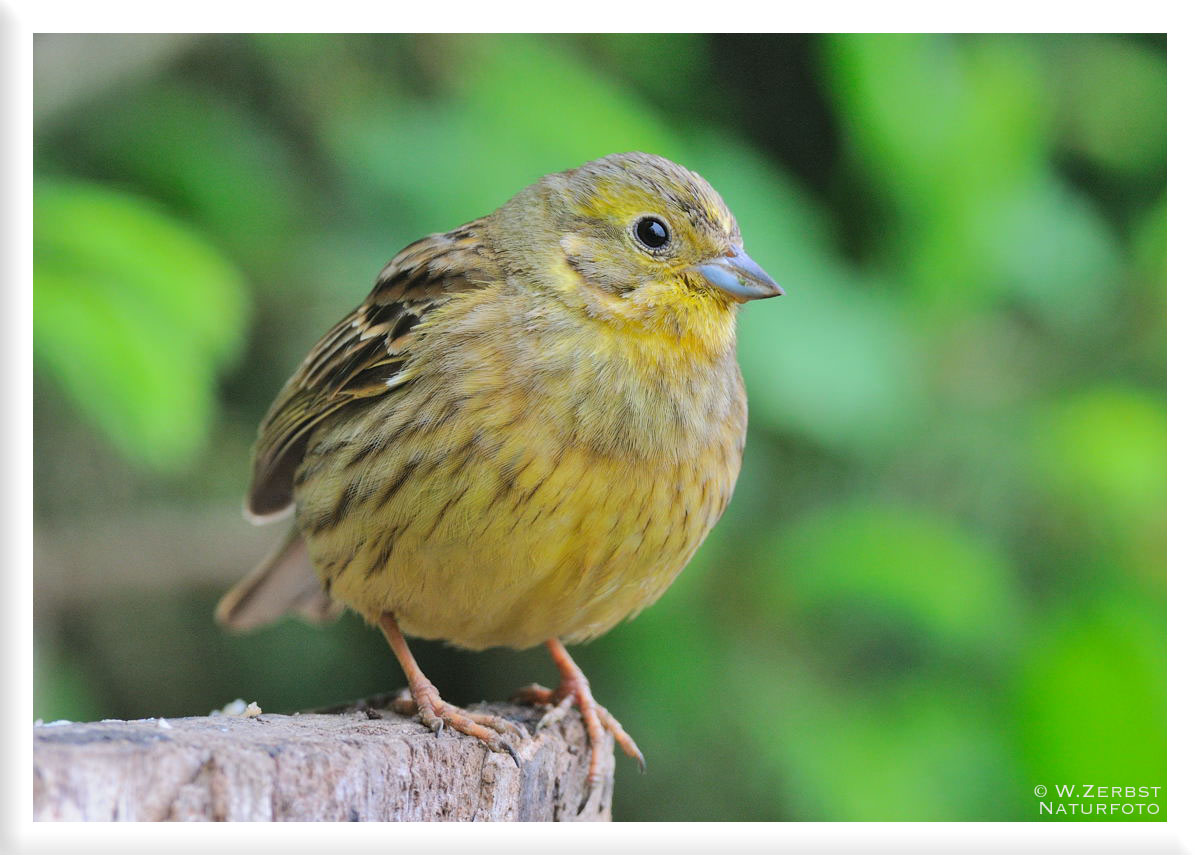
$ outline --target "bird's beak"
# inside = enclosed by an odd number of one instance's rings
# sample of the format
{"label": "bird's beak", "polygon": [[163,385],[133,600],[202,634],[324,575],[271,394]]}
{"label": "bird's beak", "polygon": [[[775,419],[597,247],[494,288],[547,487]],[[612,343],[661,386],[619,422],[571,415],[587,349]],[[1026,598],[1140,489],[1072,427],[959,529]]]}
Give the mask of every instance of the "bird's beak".
{"label": "bird's beak", "polygon": [[769,275],[740,248],[736,248],[725,255],[711,259],[690,268],[702,276],[713,286],[725,292],[739,302],[773,297],[783,295],[784,291]]}

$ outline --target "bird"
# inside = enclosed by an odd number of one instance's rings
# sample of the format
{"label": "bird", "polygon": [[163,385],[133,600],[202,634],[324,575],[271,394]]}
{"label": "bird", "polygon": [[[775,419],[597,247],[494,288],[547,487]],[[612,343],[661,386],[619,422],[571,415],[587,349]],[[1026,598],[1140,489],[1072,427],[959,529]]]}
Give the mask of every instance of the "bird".
{"label": "bird", "polygon": [[254,445],[246,514],[258,523],[294,516],[282,544],[218,602],[217,621],[234,630],[251,629],[293,612],[314,621],[329,620],[347,606],[382,631],[409,683],[405,710],[438,734],[447,726],[521,762],[515,746],[527,732],[510,720],[447,703],[413,658],[406,637],[440,640],[465,650],[546,645],[562,680],[555,690],[533,684],[514,698],[548,708],[543,723],[578,707],[591,745],[587,786],[598,784],[604,730],[644,769],[644,756],[616,718],[595,700],[588,681],[565,647],[597,637],[657,601],[688,562],[729,504],[741,465],[747,428],[747,399],[736,357],[736,316],[743,303],[784,294],[782,288],[746,253],[738,223],[716,190],[701,175],[658,155],[628,151],[541,177],[491,214],[404,247],[382,270],[365,300],[318,341],[269,407]]}

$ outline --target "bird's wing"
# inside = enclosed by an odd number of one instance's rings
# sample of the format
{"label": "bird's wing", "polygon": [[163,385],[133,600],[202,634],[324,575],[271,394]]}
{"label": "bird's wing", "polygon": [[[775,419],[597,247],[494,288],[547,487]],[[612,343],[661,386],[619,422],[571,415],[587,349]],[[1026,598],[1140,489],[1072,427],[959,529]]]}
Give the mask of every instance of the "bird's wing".
{"label": "bird's wing", "polygon": [[246,513],[255,521],[269,521],[289,511],[293,502],[293,478],[313,428],[351,402],[380,395],[393,390],[387,381],[403,369],[405,337],[428,313],[445,304],[455,294],[487,286],[500,276],[495,258],[481,234],[481,221],[475,221],[450,232],[429,236],[402,250],[384,269],[365,302],[332,328],[313,348],[276,398],[261,426],[254,451],[252,483],[246,501]]}

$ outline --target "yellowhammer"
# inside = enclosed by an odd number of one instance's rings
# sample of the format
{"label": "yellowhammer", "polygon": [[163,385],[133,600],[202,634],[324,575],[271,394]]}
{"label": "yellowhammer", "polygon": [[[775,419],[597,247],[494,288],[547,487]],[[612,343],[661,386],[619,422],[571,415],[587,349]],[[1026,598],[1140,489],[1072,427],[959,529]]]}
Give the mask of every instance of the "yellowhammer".
{"label": "yellowhammer", "polygon": [[[739,303],[783,292],[744,252],[738,226],[718,194],[699,175],[658,156],[631,152],[609,156],[536,182],[489,216],[412,243],[386,266],[366,300],[319,341],[274,401],[259,431],[247,508],[254,520],[267,521],[295,509],[295,526],[280,549],[221,600],[217,617],[232,628],[250,628],[294,611],[319,619],[347,604],[382,629],[408,678],[412,711],[435,731],[446,724],[518,759],[510,738],[522,731],[509,721],[454,707],[443,700],[410,654],[404,633],[472,649],[547,644],[563,679],[558,689],[524,689],[525,701],[579,707],[594,747],[606,728],[629,755],[643,761],[635,743],[593,698],[587,681],[562,644],[596,637],[659,598],[727,507],[739,471],[746,429],[746,399],[735,355],[735,315]],[[592,751],[588,784],[597,783],[600,758]]]}

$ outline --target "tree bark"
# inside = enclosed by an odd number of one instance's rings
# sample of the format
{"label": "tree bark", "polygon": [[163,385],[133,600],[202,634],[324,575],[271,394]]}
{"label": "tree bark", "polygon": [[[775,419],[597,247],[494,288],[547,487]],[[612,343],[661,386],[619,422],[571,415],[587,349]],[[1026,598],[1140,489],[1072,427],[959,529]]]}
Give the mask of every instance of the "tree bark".
{"label": "tree bark", "polygon": [[[509,755],[492,753],[484,745],[447,728],[439,737],[412,719],[387,710],[388,697],[377,697],[335,710],[311,713],[239,715],[38,725],[34,730],[34,820],[401,821],[426,820],[611,820],[613,757],[611,736],[597,747],[603,757],[604,782],[585,800],[585,781],[589,755],[585,731],[576,711],[517,745],[520,769]],[[532,733],[543,711],[503,703],[475,707],[523,724]]]}

